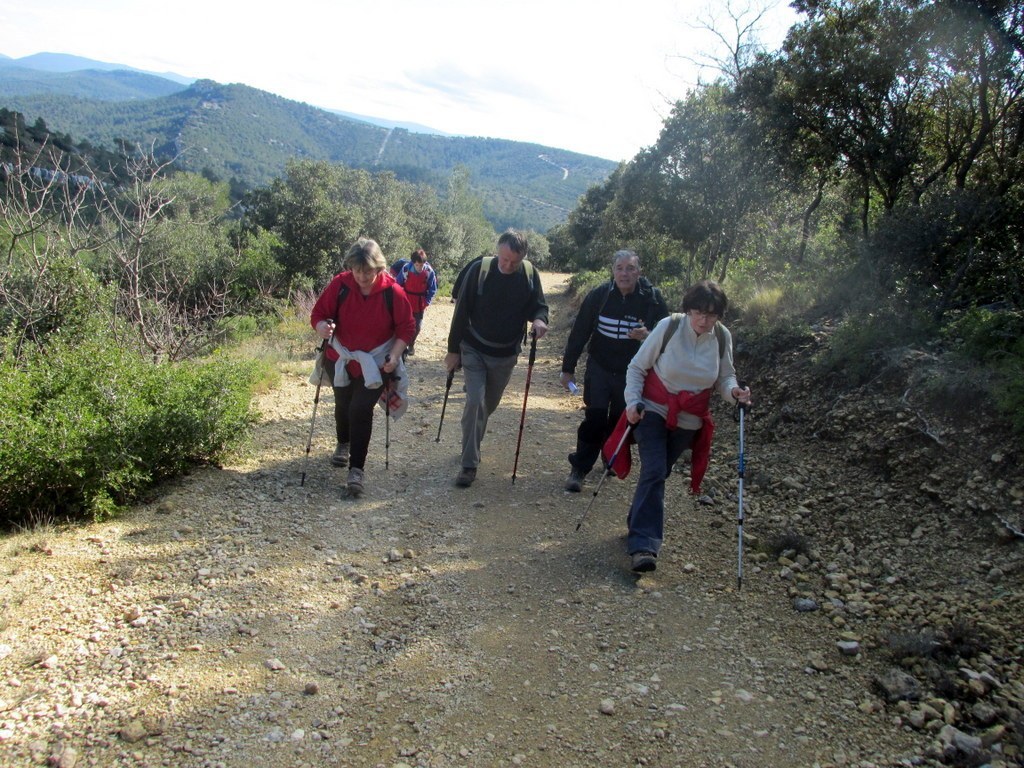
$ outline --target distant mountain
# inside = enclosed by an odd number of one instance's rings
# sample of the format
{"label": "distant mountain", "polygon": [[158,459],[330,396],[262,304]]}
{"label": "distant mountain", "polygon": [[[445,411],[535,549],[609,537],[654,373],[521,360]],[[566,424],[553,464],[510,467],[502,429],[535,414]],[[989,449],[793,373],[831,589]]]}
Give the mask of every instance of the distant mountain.
{"label": "distant mountain", "polygon": [[472,187],[483,200],[485,214],[498,230],[508,226],[528,227],[543,232],[563,220],[590,186],[603,182],[617,166],[612,161],[539,145],[498,139],[430,135],[353,120],[244,85],[223,85],[206,79],[158,98],[112,101],[55,93],[27,95],[8,85],[7,70],[0,67],[0,105],[23,113],[29,123],[41,116],[50,129],[111,148],[123,139],[177,157],[182,167],[260,187],[281,174],[290,158],[305,158],[343,163],[351,167],[393,171],[400,179],[431,184],[442,191],[453,169],[460,164],[470,169]]}
{"label": "distant mountain", "polygon": [[5,57],[0,60],[0,96],[65,95],[105,101],[118,101],[156,98],[183,90],[186,86],[163,77],[125,69],[113,70],[88,69],[76,71],[58,71],[30,68],[22,65],[20,61]]}
{"label": "distant mountain", "polygon": [[[175,73],[165,72],[161,73],[149,72],[120,64],[104,62],[68,54],[43,52],[9,60],[14,63],[25,68],[49,72],[66,73],[92,69],[102,71],[125,70],[144,73],[173,81],[181,85],[189,85],[197,78],[188,78]],[[10,59],[6,55],[3,59]]]}

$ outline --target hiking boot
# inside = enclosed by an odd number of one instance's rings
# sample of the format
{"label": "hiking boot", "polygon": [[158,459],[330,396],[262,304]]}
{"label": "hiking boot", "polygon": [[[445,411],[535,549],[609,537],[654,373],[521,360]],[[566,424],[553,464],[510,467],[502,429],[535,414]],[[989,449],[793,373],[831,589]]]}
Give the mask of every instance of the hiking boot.
{"label": "hiking boot", "polygon": [[338,442],[335,451],[331,457],[330,461],[333,466],[342,468],[348,466],[349,458],[349,444]]}
{"label": "hiking boot", "polygon": [[649,572],[656,570],[656,554],[649,552],[643,551],[641,552],[635,552],[631,554],[631,570],[638,573]]}
{"label": "hiking boot", "polygon": [[350,467],[347,478],[347,491],[353,496],[361,496],[364,490],[364,470],[359,468]]}
{"label": "hiking boot", "polygon": [[567,492],[580,492],[587,473],[578,468],[573,467],[570,472],[564,487]]}
{"label": "hiking boot", "polygon": [[462,467],[457,477],[455,482],[458,487],[470,487],[476,479],[477,469],[473,467]]}

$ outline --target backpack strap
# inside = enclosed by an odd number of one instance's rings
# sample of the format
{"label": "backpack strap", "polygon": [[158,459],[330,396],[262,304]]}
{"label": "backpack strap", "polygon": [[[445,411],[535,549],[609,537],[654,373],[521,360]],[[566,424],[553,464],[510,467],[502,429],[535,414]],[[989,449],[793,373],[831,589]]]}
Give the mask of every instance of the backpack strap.
{"label": "backpack strap", "polygon": [[[665,336],[662,343],[658,357],[664,353],[670,340],[676,331],[683,317],[682,313],[672,313],[670,316],[670,322]],[[719,349],[719,357],[724,357],[725,345],[724,334],[721,323],[717,321],[713,329]]]}
{"label": "backpack strap", "polygon": [[670,322],[661,346],[658,357],[664,354],[666,348],[670,340],[676,331],[682,319],[682,313],[672,313],[670,316]]}

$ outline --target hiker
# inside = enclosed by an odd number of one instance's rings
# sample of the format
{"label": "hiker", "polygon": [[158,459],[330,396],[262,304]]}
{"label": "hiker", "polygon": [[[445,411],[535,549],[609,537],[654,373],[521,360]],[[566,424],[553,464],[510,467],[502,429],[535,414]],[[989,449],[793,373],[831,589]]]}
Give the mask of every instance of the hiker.
{"label": "hiker", "polygon": [[391,265],[389,269],[391,275],[397,280],[400,274],[409,263],[409,259],[404,258],[400,258]]}
{"label": "hiker", "polygon": [[462,420],[462,466],[455,483],[460,487],[470,487],[475,480],[480,459],[480,448],[490,415],[496,410],[521,350],[525,323],[532,323],[531,330],[539,340],[547,331],[548,313],[539,274],[527,259],[528,245],[526,238],[510,228],[499,237],[496,256],[487,257],[471,265],[461,289],[449,331],[448,351],[443,362],[450,373],[461,366],[464,371],[466,396]]}
{"label": "hiker", "polygon": [[411,255],[409,261],[398,274],[397,281],[404,289],[412,307],[413,315],[416,325],[416,334],[408,346],[406,351],[407,355],[414,355],[415,341],[420,332],[426,307],[430,305],[437,290],[437,283],[436,274],[427,260],[426,252],[421,248],[417,248]]}
{"label": "hiker", "polygon": [[[357,496],[363,492],[365,463],[372,431],[373,411],[384,389],[385,380],[393,377],[403,392],[408,385],[401,357],[402,353],[415,334],[415,325],[410,304],[403,290],[389,273],[381,248],[373,239],[361,238],[349,248],[344,260],[345,270],[334,277],[318,298],[312,310],[310,321],[319,336],[330,341],[323,362],[326,374],[333,383],[337,445],[330,462],[337,467],[349,467],[346,486],[350,494]],[[389,411],[402,405],[389,399]]]}
{"label": "hiker", "polygon": [[[688,447],[692,449],[691,490],[697,494],[708,461],[714,425],[709,410],[711,392],[714,387],[727,402],[750,403],[750,389],[738,387],[734,366],[731,334],[719,321],[724,316],[728,302],[724,292],[714,281],[704,280],[688,288],[683,298],[681,315],[672,315],[657,324],[626,368],[625,419],[636,427],[632,430],[641,461],[640,475],[628,515],[627,551],[631,559],[631,569],[636,572],[654,571],[663,539],[664,509],[664,486],[674,464]],[[637,408],[643,404],[642,418]]]}
{"label": "hiker", "polygon": [[624,392],[626,368],[657,322],[669,314],[662,294],[642,275],[639,258],[632,250],[619,250],[612,257],[612,280],[591,290],[584,299],[570,332],[563,357],[560,382],[567,390],[575,381],[576,364],[586,345],[588,351],[583,390],[585,410],[584,419],[578,429],[576,449],[568,458],[571,468],[564,487],[569,492],[581,492],[584,480],[597,460],[601,449],[625,408]]}

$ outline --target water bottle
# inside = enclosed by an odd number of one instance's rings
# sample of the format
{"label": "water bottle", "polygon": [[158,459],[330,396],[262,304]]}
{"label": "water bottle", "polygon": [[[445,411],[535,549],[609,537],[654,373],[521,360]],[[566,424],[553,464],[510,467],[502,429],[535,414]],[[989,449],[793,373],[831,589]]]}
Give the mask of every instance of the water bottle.
{"label": "water bottle", "polygon": [[569,381],[567,385],[568,389],[572,395],[579,395],[579,389],[574,381]]}

